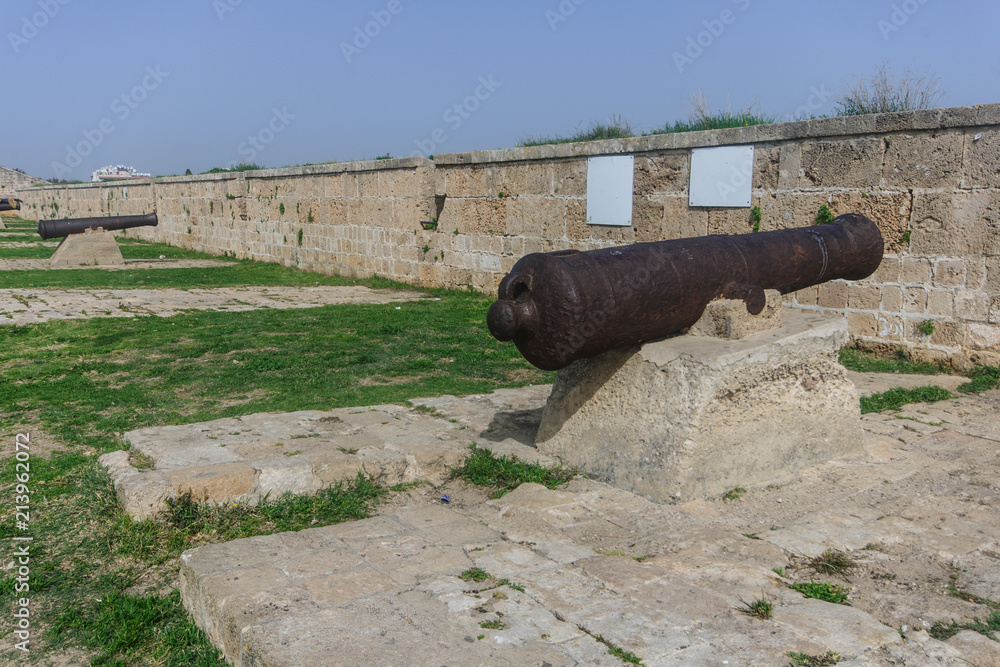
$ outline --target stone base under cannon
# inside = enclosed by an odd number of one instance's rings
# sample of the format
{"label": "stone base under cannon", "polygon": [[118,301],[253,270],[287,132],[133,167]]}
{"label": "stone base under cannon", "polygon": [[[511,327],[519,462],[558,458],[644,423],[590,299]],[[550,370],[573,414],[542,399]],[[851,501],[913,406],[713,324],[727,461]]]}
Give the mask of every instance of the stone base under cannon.
{"label": "stone base under cannon", "polygon": [[607,483],[659,501],[675,502],[722,495],[735,488],[785,483],[803,469],[838,457],[861,454],[862,433],[858,392],[837,360],[837,352],[848,340],[846,319],[796,311],[785,311],[780,326],[736,340],[683,335],[575,362],[558,374],[535,443],[540,452]]}
{"label": "stone base under cannon", "polygon": [[105,267],[112,266],[124,266],[125,262],[113,234],[102,230],[93,231],[89,230],[85,233],[66,236],[60,243],[50,260],[50,268],[57,268],[95,266]]}

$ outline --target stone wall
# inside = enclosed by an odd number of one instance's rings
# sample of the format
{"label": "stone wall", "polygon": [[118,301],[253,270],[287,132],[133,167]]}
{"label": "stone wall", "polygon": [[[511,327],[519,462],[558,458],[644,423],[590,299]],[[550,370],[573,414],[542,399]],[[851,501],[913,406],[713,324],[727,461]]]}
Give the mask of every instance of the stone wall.
{"label": "stone wall", "polygon": [[0,197],[15,196],[15,191],[24,188],[30,187],[35,184],[46,183],[44,181],[12,169],[0,166]]}
{"label": "stone wall", "polygon": [[[866,344],[908,348],[927,358],[955,363],[1000,362],[1000,104],[904,113],[826,119],[608,141],[444,155],[225,174],[162,178],[135,184],[58,186],[21,190],[29,217],[52,217],[159,212],[161,226],[132,231],[130,235],[212,253],[254,258],[321,272],[358,276],[380,275],[415,284],[492,290],[522,254],[567,248],[588,249],[633,242],[751,231],[750,209],[697,208],[688,206],[691,148],[749,143],[755,146],[752,202],[762,211],[761,230],[812,225],[823,203],[834,213],[861,212],[879,223],[886,241],[886,257],[877,275],[856,284],[834,282],[786,297],[790,307],[847,314],[852,335]],[[587,159],[593,155],[634,154],[633,226],[603,227],[586,225]]]}

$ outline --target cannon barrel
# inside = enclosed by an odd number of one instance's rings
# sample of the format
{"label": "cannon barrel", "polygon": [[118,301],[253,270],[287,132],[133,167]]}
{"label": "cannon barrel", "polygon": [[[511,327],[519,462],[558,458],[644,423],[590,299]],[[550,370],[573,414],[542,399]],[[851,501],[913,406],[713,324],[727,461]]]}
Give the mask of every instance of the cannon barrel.
{"label": "cannon barrel", "polygon": [[42,239],[60,238],[75,234],[83,233],[89,229],[95,229],[102,228],[107,231],[126,229],[144,226],[158,226],[158,220],[156,212],[144,215],[96,217],[52,220],[41,220],[38,225],[38,233]]}
{"label": "cannon barrel", "polygon": [[0,211],[21,210],[21,200],[14,198],[0,198]]}
{"label": "cannon barrel", "polygon": [[487,323],[492,335],[502,341],[512,340],[528,362],[544,370],[559,370],[576,360],[592,357],[612,349],[634,345],[683,330],[698,321],[709,302],[721,297],[743,299],[750,313],[759,314],[765,305],[764,289],[778,290],[783,294],[835,279],[859,280],[876,272],[883,255],[883,241],[877,225],[863,215],[847,214],[827,224],[795,229],[739,235],[720,235],[645,243],[584,252],[569,250],[525,255],[499,284],[498,299],[488,310]]}

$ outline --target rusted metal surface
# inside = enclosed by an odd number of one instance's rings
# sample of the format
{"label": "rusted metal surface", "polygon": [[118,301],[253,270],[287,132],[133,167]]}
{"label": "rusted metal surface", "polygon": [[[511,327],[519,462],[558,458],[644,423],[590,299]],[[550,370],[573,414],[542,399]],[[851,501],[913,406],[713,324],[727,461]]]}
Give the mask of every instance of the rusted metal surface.
{"label": "rusted metal surface", "polygon": [[50,220],[41,220],[38,225],[38,233],[43,239],[60,238],[75,234],[85,233],[88,229],[95,230],[102,227],[105,231],[126,229],[144,226],[158,226],[158,218],[156,213],[146,214],[147,215],[95,217],[85,218]]}
{"label": "rusted metal surface", "polygon": [[501,341],[512,341],[530,363],[544,370],[560,370],[575,360],[592,357],[612,349],[635,345],[683,330],[698,321],[708,303],[720,297],[743,299],[751,313],[758,314],[764,307],[764,288],[787,293],[835,279],[859,280],[874,273],[883,257],[883,241],[877,226],[863,215],[847,214],[827,224],[796,229],[729,236],[719,235],[630,245],[585,252],[571,250],[527,255],[518,261],[499,285],[498,300],[490,307],[486,321],[492,334]]}
{"label": "rusted metal surface", "polygon": [[21,200],[14,198],[0,198],[0,211],[21,210]]}

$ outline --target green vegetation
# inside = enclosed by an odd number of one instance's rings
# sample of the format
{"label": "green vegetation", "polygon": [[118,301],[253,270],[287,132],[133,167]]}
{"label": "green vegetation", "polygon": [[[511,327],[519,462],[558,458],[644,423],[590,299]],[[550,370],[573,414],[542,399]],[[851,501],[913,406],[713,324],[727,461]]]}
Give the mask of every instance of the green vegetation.
{"label": "green vegetation", "polygon": [[930,403],[956,397],[950,391],[936,386],[928,386],[910,389],[902,388],[894,388],[884,392],[861,397],[861,414],[898,409],[904,405],[912,403]]}
{"label": "green vegetation", "polygon": [[212,541],[225,541],[279,532],[294,531],[371,517],[374,503],[387,492],[359,473],[355,481],[350,485],[338,484],[324,489],[314,495],[284,494],[276,500],[265,499],[255,506],[239,504],[223,505],[200,503],[188,493],[167,501],[168,508],[164,516],[167,525],[176,530],[163,534],[173,544],[183,539],[185,549],[197,545],[201,535],[212,535]]}
{"label": "green vegetation", "polygon": [[506,624],[502,621],[498,619],[479,622],[479,628],[485,629],[498,630],[498,631],[506,629]]}
{"label": "green vegetation", "polygon": [[821,655],[812,655],[804,653],[792,652],[787,653],[791,660],[788,667],[829,667],[838,664],[841,658],[839,654],[831,651]]}
{"label": "green vegetation", "polygon": [[565,483],[575,476],[575,472],[558,467],[546,468],[537,463],[531,464],[520,462],[505,455],[498,458],[489,450],[472,447],[472,454],[463,467],[452,470],[452,476],[463,479],[473,484],[490,488],[494,490],[493,498],[499,498],[523,483],[537,483],[553,489]]}
{"label": "green vegetation", "polygon": [[933,364],[912,361],[906,351],[900,347],[894,356],[887,356],[856,348],[842,348],[839,353],[839,361],[849,370],[865,373],[893,373],[927,375],[940,374],[951,374],[951,369],[941,364]]}
{"label": "green vegetation", "polygon": [[524,138],[517,142],[518,146],[522,147],[553,144],[557,144],[625,138],[636,136],[630,124],[619,115],[613,114],[609,120],[603,123],[597,122],[592,123],[588,129],[580,131],[566,137],[558,135],[547,137],[541,136]]}
{"label": "green vegetation", "polygon": [[935,325],[932,319],[925,319],[918,323],[915,327],[918,332],[925,336],[929,336],[933,334],[935,330]]}
{"label": "green vegetation", "polygon": [[996,641],[1000,641],[994,633],[1000,632],[1000,611],[994,611],[984,620],[977,618],[960,623],[952,620],[948,623],[935,622],[928,632],[934,639],[945,640],[953,636],[962,630],[972,630]]}
{"label": "green vegetation", "polygon": [[887,63],[882,63],[870,79],[860,79],[847,90],[837,101],[837,114],[843,116],[908,111],[931,108],[944,93],[939,88],[936,75],[916,75],[909,71],[899,76],[889,73]]}
{"label": "green vegetation", "polygon": [[627,664],[642,665],[642,660],[636,655],[614,644],[600,635],[591,635],[595,640],[605,645],[608,649],[608,653]]}
{"label": "green vegetation", "polygon": [[726,111],[713,114],[707,114],[685,121],[677,121],[653,130],[650,135],[723,129],[774,123],[777,119],[776,116],[757,113],[749,109],[735,112]]}
{"label": "green vegetation", "polygon": [[752,232],[759,232],[761,227],[762,215],[760,207],[755,205],[751,208],[750,217],[750,222],[752,226]]}
{"label": "green vegetation", "polygon": [[823,554],[810,559],[809,566],[812,570],[820,574],[832,575],[846,577],[846,574],[856,569],[858,565],[857,561],[845,553],[832,549],[827,549]]}
{"label": "green vegetation", "polygon": [[847,604],[848,595],[848,591],[845,587],[835,584],[811,581],[808,583],[793,583],[789,587],[806,597],[825,601],[838,604]]}
{"label": "green vegetation", "polygon": [[492,575],[480,568],[472,568],[465,571],[460,574],[460,578],[469,581],[478,582],[485,581],[492,579]]}
{"label": "green vegetation", "polygon": [[829,208],[827,204],[822,204],[819,209],[814,222],[819,225],[827,224],[835,219],[835,216]]}
{"label": "green vegetation", "polygon": [[738,500],[746,493],[746,489],[738,486],[728,491],[721,497],[724,502],[734,501]]}
{"label": "green vegetation", "polygon": [[969,374],[970,382],[962,385],[957,388],[959,392],[968,393],[977,393],[996,388],[1000,382],[1000,367],[979,365]]}
{"label": "green vegetation", "polygon": [[241,163],[231,167],[215,167],[200,173],[207,174],[225,173],[262,170],[267,168],[267,167],[253,163]]}
{"label": "green vegetation", "polygon": [[[0,386],[0,426],[6,439],[16,430],[31,432],[33,440],[53,440],[68,451],[46,457],[39,451],[32,458],[34,564],[32,571],[32,609],[51,624],[39,630],[36,656],[59,646],[85,651],[99,664],[223,665],[215,651],[187,619],[176,595],[163,590],[176,578],[177,556],[185,548],[232,538],[367,517],[384,491],[364,479],[311,496],[283,496],[254,506],[207,506],[186,495],[171,502],[164,521],[135,521],[120,511],[111,482],[95,462],[99,454],[121,448],[120,433],[147,426],[188,423],[249,413],[396,403],[428,395],[481,393],[499,387],[551,381],[552,374],[534,370],[507,346],[494,341],[484,326],[489,297],[471,292],[429,290],[437,298],[389,305],[349,305],[297,310],[262,310],[243,312],[189,312],[166,318],[57,320],[7,329],[0,359],[5,381]],[[246,261],[212,269],[11,271],[0,274],[2,286],[131,288],[242,285],[364,285],[377,288],[400,287],[387,280],[353,281]],[[14,577],[0,572],[0,605],[12,607]],[[185,252],[158,245],[131,242],[123,246],[154,255]],[[13,506],[0,515],[0,538],[13,535]],[[511,483],[523,466],[518,463],[494,480],[500,485]],[[14,477],[13,458],[0,467],[3,484]],[[540,469],[527,477],[534,481],[553,474]],[[501,473],[513,462],[499,461]]]}
{"label": "green vegetation", "polygon": [[764,595],[749,602],[739,598],[742,606],[736,609],[744,614],[764,620],[771,618],[773,609],[773,605]]}

